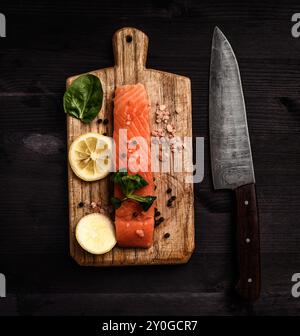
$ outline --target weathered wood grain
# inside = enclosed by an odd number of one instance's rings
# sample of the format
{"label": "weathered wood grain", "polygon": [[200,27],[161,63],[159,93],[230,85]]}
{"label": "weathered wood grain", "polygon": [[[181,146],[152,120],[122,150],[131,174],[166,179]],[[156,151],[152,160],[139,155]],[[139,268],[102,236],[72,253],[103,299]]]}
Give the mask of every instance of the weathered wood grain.
{"label": "weathered wood grain", "polygon": [[[154,307],[159,314],[232,315],[252,314],[261,315],[299,315],[300,300],[291,297],[291,275],[300,269],[299,243],[300,239],[299,203],[300,195],[300,129],[299,70],[300,40],[291,36],[291,15],[300,11],[299,0],[240,2],[178,0],[174,1],[89,1],[75,0],[55,2],[47,0],[21,2],[2,0],[0,11],[6,14],[8,23],[7,38],[0,40],[0,204],[0,271],[7,275],[8,301],[0,300],[0,315],[12,314],[17,315],[94,314],[150,314]],[[64,82],[68,75],[111,66],[113,62],[111,33],[128,24],[147,32],[151,42],[147,62],[148,67],[189,76],[192,82],[193,116],[193,136],[205,136],[205,180],[199,185],[195,185],[195,251],[187,265],[111,268],[78,267],[68,255],[68,224],[67,157],[65,117],[62,106],[62,96],[65,89]],[[213,191],[210,171],[208,133],[208,84],[211,38],[215,24],[219,26],[229,38],[239,62],[242,77],[255,169],[261,228],[262,274],[262,296],[251,312],[232,297],[230,290],[234,283],[234,199],[229,191]],[[49,143],[46,137],[53,136],[52,151],[42,152],[28,140],[39,135],[45,136],[40,142],[43,148]]]}
{"label": "weathered wood grain", "polygon": [[[78,222],[83,216],[94,211],[89,205],[93,202],[100,202],[104,205],[109,205],[112,189],[108,178],[90,183],[85,182],[76,177],[69,166],[68,175],[69,197],[70,235],[70,253],[79,265],[103,266],[184,263],[188,261],[194,249],[194,218],[193,195],[193,183],[186,183],[186,177],[192,173],[174,171],[173,154],[170,158],[170,172],[166,173],[161,171],[154,173],[157,201],[157,207],[165,219],[163,223],[155,228],[153,246],[148,249],[134,248],[120,248],[116,246],[113,250],[103,255],[96,256],[84,251],[77,242],[75,236],[75,229]],[[157,129],[155,113],[157,106],[164,104],[171,113],[172,118],[168,121],[176,125],[177,135],[183,137],[192,135],[191,106],[191,95],[190,80],[186,77],[151,69],[145,68],[148,46],[148,37],[142,32],[133,28],[124,28],[117,31],[113,37],[113,44],[115,59],[115,67],[92,71],[92,73],[100,78],[104,89],[104,101],[102,109],[96,119],[88,125],[85,125],[78,120],[67,116],[68,147],[76,137],[90,131],[102,133],[112,136],[113,132],[113,98],[115,89],[118,85],[141,83],[145,85],[150,101],[151,106],[150,117],[151,129]],[[176,195],[175,207],[167,207],[167,200],[172,196],[165,192],[171,186],[172,195]],[[109,120],[108,125],[98,124],[96,120],[100,118]],[[77,76],[73,76],[66,81],[69,86]],[[81,201],[86,205],[81,208],[77,206]],[[164,237],[165,233],[169,233],[169,238]],[[177,109],[181,113],[174,113]]]}

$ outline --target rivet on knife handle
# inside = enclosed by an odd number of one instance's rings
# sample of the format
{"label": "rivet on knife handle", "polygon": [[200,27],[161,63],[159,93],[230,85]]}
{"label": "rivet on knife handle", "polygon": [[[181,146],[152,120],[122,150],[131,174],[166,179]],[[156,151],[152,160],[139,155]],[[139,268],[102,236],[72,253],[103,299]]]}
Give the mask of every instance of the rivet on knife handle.
{"label": "rivet on knife handle", "polygon": [[236,289],[240,296],[246,300],[252,302],[259,298],[261,285],[260,262],[260,249],[259,226],[257,207],[255,184],[250,184],[239,187],[235,190],[237,203],[237,245],[239,269],[239,278],[236,287]]}

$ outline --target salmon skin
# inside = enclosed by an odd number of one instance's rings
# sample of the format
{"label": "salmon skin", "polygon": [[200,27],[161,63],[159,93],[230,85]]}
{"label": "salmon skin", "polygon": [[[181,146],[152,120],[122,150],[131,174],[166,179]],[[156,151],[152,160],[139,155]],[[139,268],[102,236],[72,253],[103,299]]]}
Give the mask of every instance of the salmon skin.
{"label": "salmon skin", "polygon": [[[129,174],[140,174],[149,184],[134,192],[135,194],[143,196],[154,195],[154,190],[153,175],[151,171],[151,155],[150,146],[151,139],[149,118],[150,104],[145,87],[141,83],[134,85],[126,85],[117,87],[115,92],[114,105],[114,137],[116,148],[116,166],[117,170],[126,168]],[[154,219],[154,205],[151,206],[148,211],[144,212],[139,204],[131,200],[127,200],[116,210],[115,215],[116,236],[119,247],[134,247],[149,248],[153,243]],[[130,170],[130,164],[127,168],[128,159],[135,154],[138,149],[140,158],[145,158],[146,163],[138,165],[138,169]],[[119,185],[115,185],[115,197],[122,198],[122,193]],[[122,138],[119,133],[120,129],[127,131],[127,143]],[[137,137],[143,137],[144,141],[136,141]],[[137,159],[136,162],[141,164],[141,159]],[[128,149],[128,142],[130,145]]]}

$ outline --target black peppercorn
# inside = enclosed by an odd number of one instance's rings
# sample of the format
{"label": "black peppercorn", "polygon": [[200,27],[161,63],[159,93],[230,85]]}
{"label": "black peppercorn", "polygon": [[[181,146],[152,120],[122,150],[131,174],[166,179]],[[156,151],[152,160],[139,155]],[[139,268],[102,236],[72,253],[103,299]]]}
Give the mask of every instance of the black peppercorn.
{"label": "black peppercorn", "polygon": [[102,119],[98,119],[97,122],[99,124],[103,123],[102,122]]}
{"label": "black peppercorn", "polygon": [[172,191],[171,187],[170,189],[169,187],[166,192],[169,193],[173,192]]}
{"label": "black peppercorn", "polygon": [[85,203],[81,202],[78,204],[78,208],[79,206],[80,208],[84,206],[84,204]]}
{"label": "black peppercorn", "polygon": [[165,233],[164,236],[165,240],[166,239],[170,237],[170,233]]}
{"label": "black peppercorn", "polygon": [[108,119],[104,119],[103,122],[104,125],[106,125],[110,122],[109,121]]}
{"label": "black peppercorn", "polygon": [[176,196],[172,196],[171,199],[172,201],[176,200]]}
{"label": "black peppercorn", "polygon": [[159,217],[161,213],[159,212],[161,211],[155,211],[155,217]]}
{"label": "black peppercorn", "polygon": [[104,131],[103,136],[106,136],[108,134],[105,132]]}

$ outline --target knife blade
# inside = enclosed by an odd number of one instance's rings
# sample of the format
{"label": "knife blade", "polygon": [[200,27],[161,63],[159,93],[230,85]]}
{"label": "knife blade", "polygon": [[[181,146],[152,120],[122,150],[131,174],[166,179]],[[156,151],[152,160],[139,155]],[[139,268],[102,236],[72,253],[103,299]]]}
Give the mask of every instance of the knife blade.
{"label": "knife blade", "polygon": [[209,119],[211,163],[214,189],[229,189],[234,190],[236,195],[237,223],[237,246],[239,277],[236,286],[237,291],[245,300],[254,301],[259,298],[261,283],[260,260],[260,249],[259,226],[254,172],[244,98],[239,68],[234,52],[230,44],[220,29],[216,27],[213,34],[210,71],[209,98]]}

